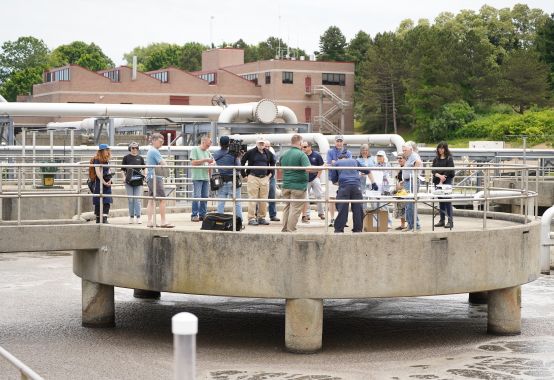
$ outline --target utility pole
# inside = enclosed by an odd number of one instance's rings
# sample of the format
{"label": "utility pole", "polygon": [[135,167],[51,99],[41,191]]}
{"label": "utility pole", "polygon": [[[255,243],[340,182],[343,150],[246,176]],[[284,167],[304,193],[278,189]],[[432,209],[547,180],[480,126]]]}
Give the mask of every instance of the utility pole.
{"label": "utility pole", "polygon": [[392,102],[392,114],[393,120],[394,134],[397,134],[397,124],[396,113],[395,94],[394,83],[391,76],[391,82]]}

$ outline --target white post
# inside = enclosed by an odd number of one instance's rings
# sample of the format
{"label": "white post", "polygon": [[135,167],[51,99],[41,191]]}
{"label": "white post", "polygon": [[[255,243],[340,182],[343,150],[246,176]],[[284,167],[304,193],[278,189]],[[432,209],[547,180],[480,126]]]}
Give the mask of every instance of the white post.
{"label": "white post", "polygon": [[195,380],[196,347],[196,335],[198,331],[198,318],[193,314],[186,312],[182,312],[172,317],[172,332],[174,335],[174,380]]}

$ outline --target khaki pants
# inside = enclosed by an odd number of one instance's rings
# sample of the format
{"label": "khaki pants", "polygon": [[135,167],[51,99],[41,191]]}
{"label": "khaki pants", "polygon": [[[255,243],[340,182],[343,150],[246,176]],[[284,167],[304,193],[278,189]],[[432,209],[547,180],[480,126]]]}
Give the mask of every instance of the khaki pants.
{"label": "khaki pants", "polygon": [[[285,206],[283,210],[283,225],[282,232],[292,232],[296,231],[296,226],[303,209],[304,203],[302,202],[285,202]],[[306,190],[282,189],[282,199],[299,199],[306,200]]]}
{"label": "khaki pants", "polygon": [[[247,190],[249,198],[254,199],[267,199],[269,191],[269,176],[260,178],[249,174],[247,184]],[[248,219],[251,220],[256,218],[256,205],[258,205],[258,218],[262,218],[265,219],[267,211],[267,201],[263,202],[249,202],[248,207]]]}

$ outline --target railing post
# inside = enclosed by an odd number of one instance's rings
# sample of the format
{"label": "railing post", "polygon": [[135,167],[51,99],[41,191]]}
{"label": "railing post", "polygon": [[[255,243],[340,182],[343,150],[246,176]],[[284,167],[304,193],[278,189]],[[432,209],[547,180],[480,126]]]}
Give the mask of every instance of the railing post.
{"label": "railing post", "polygon": [[17,181],[18,188],[17,189],[18,196],[17,203],[17,224],[21,226],[21,170],[21,166],[18,166],[17,171],[18,180]]}
{"label": "railing post", "polygon": [[483,229],[486,229],[486,224],[488,209],[489,189],[489,185],[488,187],[489,181],[489,175],[488,168],[484,168],[484,184],[483,182],[484,187],[483,190],[484,190],[483,217]]}
{"label": "railing post", "polygon": [[186,312],[182,312],[172,317],[172,332],[174,335],[174,380],[195,380],[196,367],[196,335],[198,331],[198,318],[193,314]]}
{"label": "railing post", "polygon": [[77,172],[77,195],[78,193],[77,202],[77,215],[79,221],[81,219],[82,207],[81,186],[82,188],[82,169],[79,162],[79,164]]}
{"label": "railing post", "polygon": [[[33,156],[32,163],[35,164],[36,162],[36,137],[37,131],[32,131],[32,158]],[[36,168],[37,167],[33,166],[32,171],[32,180],[33,188],[37,187],[36,186]]]}
{"label": "railing post", "polygon": [[70,131],[70,161],[72,165],[71,164],[70,175],[70,189],[73,190],[74,186],[74,165],[73,167],[74,161],[74,131],[72,128]]}

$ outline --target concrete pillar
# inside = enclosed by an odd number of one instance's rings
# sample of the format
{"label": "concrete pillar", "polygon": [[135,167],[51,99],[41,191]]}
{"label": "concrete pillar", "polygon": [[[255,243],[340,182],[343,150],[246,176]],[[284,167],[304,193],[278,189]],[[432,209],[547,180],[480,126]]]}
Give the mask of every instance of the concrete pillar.
{"label": "concrete pillar", "polygon": [[134,298],[147,299],[160,299],[161,293],[162,292],[157,291],[153,291],[140,289],[134,289]]}
{"label": "concrete pillar", "polygon": [[82,325],[85,327],[115,327],[114,287],[112,286],[92,282],[82,279]]}
{"label": "concrete pillar", "polygon": [[487,332],[491,334],[502,335],[517,335],[521,333],[521,316],[520,299],[518,295],[521,286],[519,286],[490,291],[488,293],[488,321]]}
{"label": "concrete pillar", "polygon": [[487,304],[488,302],[488,294],[485,290],[484,292],[477,292],[469,293],[469,295],[468,302],[472,304],[478,305]]}
{"label": "concrete pillar", "polygon": [[323,300],[319,299],[286,299],[285,324],[285,345],[287,350],[296,353],[312,353],[320,350],[322,346],[323,305]]}

